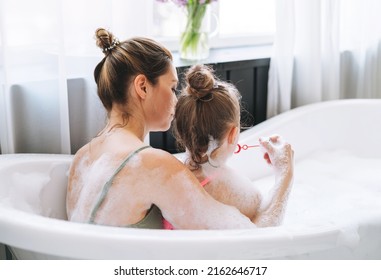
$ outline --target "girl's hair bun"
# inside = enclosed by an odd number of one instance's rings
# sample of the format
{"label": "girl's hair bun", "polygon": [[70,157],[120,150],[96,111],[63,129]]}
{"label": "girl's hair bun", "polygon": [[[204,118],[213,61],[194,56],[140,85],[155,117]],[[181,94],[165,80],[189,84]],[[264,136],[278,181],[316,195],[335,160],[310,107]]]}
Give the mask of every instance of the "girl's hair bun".
{"label": "girl's hair bun", "polygon": [[98,28],[95,32],[96,44],[98,47],[102,49],[102,50],[105,54],[112,50],[115,46],[119,44],[119,42],[117,38],[110,32],[107,30],[103,28]]}
{"label": "girl's hair bun", "polygon": [[207,95],[211,93],[211,92],[215,86],[216,82],[212,67],[204,65],[195,65],[188,70],[186,74],[187,90],[188,94],[192,95],[198,99],[202,99]]}

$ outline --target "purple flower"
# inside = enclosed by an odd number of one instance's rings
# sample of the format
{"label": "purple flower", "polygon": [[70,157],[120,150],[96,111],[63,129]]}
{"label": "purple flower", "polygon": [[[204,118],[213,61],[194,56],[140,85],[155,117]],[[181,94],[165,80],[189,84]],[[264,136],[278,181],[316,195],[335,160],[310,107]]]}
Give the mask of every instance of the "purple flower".
{"label": "purple flower", "polygon": [[[194,2],[194,1],[198,4],[202,5],[204,4],[208,4],[212,2],[216,1],[218,0],[170,0],[178,6],[181,7],[185,7],[189,4],[191,3],[192,5]],[[156,0],[156,1],[164,3],[169,2],[169,0]]]}
{"label": "purple flower", "polygon": [[173,1],[176,5],[181,6],[186,6],[188,4],[188,0],[172,0],[172,3]]}

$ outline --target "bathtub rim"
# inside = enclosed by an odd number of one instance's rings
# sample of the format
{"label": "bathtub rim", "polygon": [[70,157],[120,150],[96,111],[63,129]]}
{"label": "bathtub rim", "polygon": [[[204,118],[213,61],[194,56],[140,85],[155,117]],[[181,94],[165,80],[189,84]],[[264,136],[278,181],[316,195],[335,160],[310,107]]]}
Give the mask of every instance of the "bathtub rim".
{"label": "bathtub rim", "polygon": [[[175,251],[179,249],[200,248],[216,248],[222,243],[228,247],[247,243],[253,248],[267,248],[262,252],[253,254],[249,253],[240,257],[223,250],[211,255],[226,255],[222,258],[247,258],[254,255],[258,258],[266,258],[267,251],[275,243],[284,246],[267,257],[280,258],[289,255],[289,249],[301,242],[304,247],[297,250],[298,254],[329,249],[339,246],[351,246],[345,240],[343,229],[347,226],[323,224],[297,227],[293,226],[286,226],[250,229],[218,230],[182,230],[172,231],[149,229],[141,229],[123,228],[77,223],[45,217],[0,205],[0,225],[4,230],[0,234],[0,242],[9,246],[31,251],[65,258],[84,259],[108,259],[112,258],[121,259],[133,259],[139,256],[138,248],[150,245],[155,250],[163,250],[168,249],[166,253],[159,253],[152,259],[159,259],[168,258],[168,250],[173,255],[180,255]],[[112,249],[121,248],[122,246],[130,253],[106,253]],[[180,253],[182,259],[193,258],[193,254]],[[83,251],[82,248],[91,248],[91,251]],[[320,240],[326,241],[323,247]]]}
{"label": "bathtub rim", "polygon": [[[272,126],[279,126],[286,122],[296,118],[308,112],[315,112],[327,108],[339,106],[341,107],[343,106],[347,107],[352,106],[361,106],[365,105],[370,106],[381,106],[381,99],[376,98],[372,98],[364,99],[358,98],[360,99],[344,99],[323,101],[304,105],[291,109],[285,112],[281,113],[266,120],[250,128],[253,131],[261,131],[264,127],[268,130],[271,130]],[[241,137],[243,138],[252,133],[249,131],[241,131]]]}

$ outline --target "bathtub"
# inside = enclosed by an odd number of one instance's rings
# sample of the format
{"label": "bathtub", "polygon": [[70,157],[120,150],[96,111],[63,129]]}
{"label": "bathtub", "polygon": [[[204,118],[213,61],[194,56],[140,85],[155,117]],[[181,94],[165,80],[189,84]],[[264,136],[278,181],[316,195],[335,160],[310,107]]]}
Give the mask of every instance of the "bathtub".
{"label": "bathtub", "polygon": [[[242,133],[239,141],[243,144],[255,144],[260,136],[277,133],[283,136],[292,144],[295,151],[295,178],[284,222],[281,226],[246,230],[182,230],[172,231],[122,228],[66,222],[65,198],[68,168],[73,157],[68,155],[19,154],[0,156],[0,243],[5,244],[15,258],[20,259],[381,259],[381,180],[380,176],[381,142],[381,100],[341,100],[318,103],[297,108],[270,119]],[[272,184],[271,168],[264,161],[260,150],[252,148],[233,156],[228,164],[244,173],[265,193]]]}

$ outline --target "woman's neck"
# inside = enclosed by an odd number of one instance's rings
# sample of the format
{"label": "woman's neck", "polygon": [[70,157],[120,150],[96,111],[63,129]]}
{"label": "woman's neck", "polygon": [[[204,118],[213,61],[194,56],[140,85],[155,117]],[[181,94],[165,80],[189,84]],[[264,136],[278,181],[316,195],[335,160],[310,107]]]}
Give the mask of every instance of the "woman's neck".
{"label": "woman's neck", "polygon": [[145,128],[144,123],[140,121],[139,120],[139,119],[132,115],[126,115],[125,113],[121,112],[118,110],[112,110],[109,115],[109,120],[104,130],[106,132],[110,132],[114,130],[119,130],[126,131],[134,135],[142,141],[144,141],[145,138],[148,132]]}

